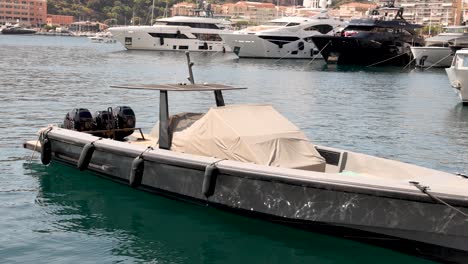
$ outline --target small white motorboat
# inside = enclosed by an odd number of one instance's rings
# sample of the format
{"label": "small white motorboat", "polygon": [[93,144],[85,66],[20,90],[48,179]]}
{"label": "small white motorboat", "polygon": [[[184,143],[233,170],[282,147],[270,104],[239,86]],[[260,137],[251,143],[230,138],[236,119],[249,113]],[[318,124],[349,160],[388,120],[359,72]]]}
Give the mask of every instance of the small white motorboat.
{"label": "small white motorboat", "polygon": [[106,31],[102,32],[98,32],[93,36],[87,38],[93,43],[116,43],[116,41],[113,37],[111,33],[109,31]]}
{"label": "small white motorboat", "polygon": [[463,49],[456,51],[452,63],[450,67],[445,69],[446,71],[451,85],[455,90],[461,99],[464,104],[468,104],[468,49]]}

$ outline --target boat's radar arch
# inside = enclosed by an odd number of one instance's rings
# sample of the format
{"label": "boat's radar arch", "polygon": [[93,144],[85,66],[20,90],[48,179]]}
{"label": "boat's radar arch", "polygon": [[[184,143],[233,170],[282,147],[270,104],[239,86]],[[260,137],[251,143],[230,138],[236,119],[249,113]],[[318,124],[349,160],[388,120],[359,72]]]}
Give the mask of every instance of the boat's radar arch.
{"label": "boat's radar arch", "polygon": [[195,81],[192,70],[194,63],[190,61],[190,56],[188,52],[186,52],[189,75],[188,79],[191,83],[163,84],[137,84],[115,85],[111,85],[112,88],[132,89],[139,90],[156,90],[160,92],[159,123],[159,148],[166,149],[170,149],[171,145],[171,139],[169,131],[169,118],[168,95],[168,91],[188,92],[191,91],[203,91],[214,92],[216,107],[225,106],[224,99],[222,93],[223,90],[236,90],[247,89],[244,87],[237,87],[221,84],[214,84],[208,83],[196,84]]}

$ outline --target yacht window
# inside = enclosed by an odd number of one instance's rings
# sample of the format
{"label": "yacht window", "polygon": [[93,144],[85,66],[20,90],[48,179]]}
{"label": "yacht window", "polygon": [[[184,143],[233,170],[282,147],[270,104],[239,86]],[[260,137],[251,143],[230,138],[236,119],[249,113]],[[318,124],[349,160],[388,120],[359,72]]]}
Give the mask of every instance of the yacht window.
{"label": "yacht window", "polygon": [[459,27],[455,28],[446,28],[444,29],[444,33],[468,33],[468,27]]}
{"label": "yacht window", "polygon": [[257,36],[279,46],[280,48],[285,44],[299,40],[299,38],[298,37],[288,36]]}
{"label": "yacht window", "polygon": [[[376,27],[371,30],[374,32],[385,33],[389,32],[388,29],[389,28],[387,28]],[[393,33],[393,28],[392,31]]]}
{"label": "yacht window", "polygon": [[460,56],[460,58],[462,61],[462,66],[464,67],[468,67],[468,56]]}
{"label": "yacht window", "polygon": [[186,26],[194,28],[198,28],[215,29],[219,29],[219,27],[217,25],[208,23],[202,23],[184,22],[167,22],[167,25],[176,26]]}
{"label": "yacht window", "polygon": [[370,31],[375,27],[365,26],[349,26],[344,29],[346,31]]}
{"label": "yacht window", "polygon": [[324,25],[317,25],[309,27],[304,29],[306,31],[317,31],[323,34],[326,34],[332,30],[333,30],[333,27],[330,25],[322,24]]}
{"label": "yacht window", "polygon": [[179,33],[147,33],[150,35],[155,38],[167,38],[184,39],[188,39],[188,38],[185,34]]}
{"label": "yacht window", "polygon": [[264,25],[269,26],[284,26],[288,24],[288,22],[267,22],[269,23],[265,23]]}
{"label": "yacht window", "polygon": [[180,45],[182,46],[179,46],[179,50],[188,50],[189,47],[184,45],[185,46]]}
{"label": "yacht window", "polygon": [[402,32],[404,35],[411,36],[413,35],[408,31],[404,29],[402,29]]}
{"label": "yacht window", "polygon": [[290,23],[285,26],[287,27],[300,25],[300,23]]}
{"label": "yacht window", "polygon": [[206,41],[222,41],[222,38],[217,34],[213,34],[197,33],[193,33],[199,40]]}

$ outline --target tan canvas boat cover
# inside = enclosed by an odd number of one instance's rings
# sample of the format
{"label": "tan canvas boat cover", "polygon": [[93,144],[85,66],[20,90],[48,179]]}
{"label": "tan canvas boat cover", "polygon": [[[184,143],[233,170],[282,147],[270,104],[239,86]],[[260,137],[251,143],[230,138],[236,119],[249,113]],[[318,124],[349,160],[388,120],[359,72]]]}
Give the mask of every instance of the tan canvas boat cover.
{"label": "tan canvas boat cover", "polygon": [[303,133],[270,105],[232,105],[230,106],[212,108],[202,117],[187,128],[178,132],[174,131],[171,150],[180,152],[245,162],[282,167],[308,170],[325,171],[325,161]]}

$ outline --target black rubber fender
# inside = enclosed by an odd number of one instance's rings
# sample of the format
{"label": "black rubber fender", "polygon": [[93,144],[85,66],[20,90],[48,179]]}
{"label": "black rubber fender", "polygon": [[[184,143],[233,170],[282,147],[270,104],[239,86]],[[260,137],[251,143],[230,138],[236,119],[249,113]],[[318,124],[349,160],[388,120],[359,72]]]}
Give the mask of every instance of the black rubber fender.
{"label": "black rubber fender", "polygon": [[81,153],[77,164],[77,168],[81,171],[82,171],[88,168],[90,162],[95,149],[95,147],[93,143],[87,143],[83,148]]}
{"label": "black rubber fender", "polygon": [[218,168],[213,164],[210,164],[205,168],[204,179],[203,178],[202,192],[207,198],[213,195],[215,190],[216,181],[218,172]]}
{"label": "black rubber fender", "polygon": [[135,188],[141,185],[142,180],[144,171],[144,160],[140,155],[133,160],[130,173],[129,180],[129,185],[134,188]]}
{"label": "black rubber fender", "polygon": [[51,162],[52,154],[52,149],[50,140],[46,137],[41,141],[41,160],[42,164],[47,165]]}

